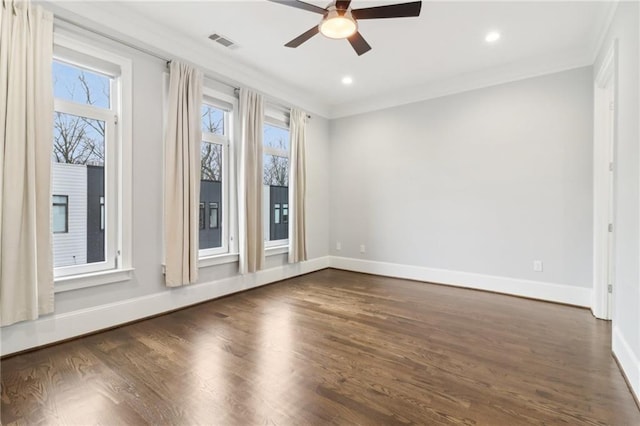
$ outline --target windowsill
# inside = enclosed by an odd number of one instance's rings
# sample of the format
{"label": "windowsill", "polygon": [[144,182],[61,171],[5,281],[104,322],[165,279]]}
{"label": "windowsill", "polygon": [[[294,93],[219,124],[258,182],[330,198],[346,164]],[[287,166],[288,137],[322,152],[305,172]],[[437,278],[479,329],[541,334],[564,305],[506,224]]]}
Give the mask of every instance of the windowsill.
{"label": "windowsill", "polygon": [[[198,267],[200,268],[218,265],[237,262],[239,261],[239,254],[235,253],[226,253],[223,254],[208,256],[200,258],[198,262]],[[164,272],[164,265],[163,270]]]}
{"label": "windowsill", "polygon": [[278,245],[280,246],[269,247],[265,247],[265,256],[270,256],[288,253],[289,246],[287,245]]}
{"label": "windowsill", "polygon": [[[239,253],[226,253],[222,254],[209,256],[199,258],[198,263],[198,268],[205,268],[218,265],[239,262]],[[266,257],[288,253],[288,245],[283,245],[281,246],[277,246],[265,248],[265,255]],[[163,275],[165,273],[165,264],[161,265]]]}
{"label": "windowsill", "polygon": [[133,274],[134,268],[128,268],[124,269],[119,269],[76,275],[54,278],[54,292],[58,293],[85,288],[114,283],[126,281],[130,280]]}

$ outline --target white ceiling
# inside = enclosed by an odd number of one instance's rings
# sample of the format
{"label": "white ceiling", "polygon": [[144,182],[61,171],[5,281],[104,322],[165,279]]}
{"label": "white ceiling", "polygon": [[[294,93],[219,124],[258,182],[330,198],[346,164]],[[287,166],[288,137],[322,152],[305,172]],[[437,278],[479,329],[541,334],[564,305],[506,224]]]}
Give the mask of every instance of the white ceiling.
{"label": "white ceiling", "polygon": [[[590,64],[602,31],[613,8],[612,2],[521,2],[439,2],[423,1],[421,16],[417,18],[365,20],[359,22],[359,31],[374,49],[359,58],[346,40],[330,40],[319,34],[296,49],[285,48],[283,44],[319,23],[320,15],[262,0],[237,0],[233,1],[128,1],[111,4],[111,9],[116,8],[132,22],[143,22],[157,26],[158,32],[180,38],[180,43],[203,53],[260,73],[265,81],[274,81],[296,90],[320,103],[330,116],[343,115],[393,103],[401,103],[456,90],[454,86],[477,80],[479,86],[541,73]],[[239,48],[230,51],[206,38],[215,31],[238,43]],[[393,0],[385,1],[353,0],[352,7],[357,8],[403,2]],[[483,40],[489,30],[498,30],[503,37],[491,46]],[[345,74],[353,77],[354,85],[346,87],[339,82]],[[329,1],[308,0],[324,8]]]}

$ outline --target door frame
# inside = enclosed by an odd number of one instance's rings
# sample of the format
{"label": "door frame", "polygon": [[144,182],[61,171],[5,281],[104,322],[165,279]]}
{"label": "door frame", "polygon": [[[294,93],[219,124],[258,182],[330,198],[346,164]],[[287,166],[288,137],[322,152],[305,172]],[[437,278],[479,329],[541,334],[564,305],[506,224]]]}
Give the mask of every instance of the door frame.
{"label": "door frame", "polygon": [[614,221],[616,208],[615,195],[616,166],[615,151],[617,135],[617,80],[618,42],[616,38],[611,45],[596,75],[594,82],[594,112],[593,193],[593,282],[592,311],[595,317],[607,320],[612,319],[613,303],[613,294],[609,289],[609,285],[613,286],[615,282],[615,225]]}

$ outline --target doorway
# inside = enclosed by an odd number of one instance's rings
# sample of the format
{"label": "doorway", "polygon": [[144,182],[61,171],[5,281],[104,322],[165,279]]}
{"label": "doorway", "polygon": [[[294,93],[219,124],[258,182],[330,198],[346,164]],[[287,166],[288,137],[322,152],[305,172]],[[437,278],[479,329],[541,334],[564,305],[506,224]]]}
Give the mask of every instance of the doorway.
{"label": "doorway", "polygon": [[596,75],[594,90],[594,235],[593,293],[592,312],[598,318],[608,320],[612,319],[613,303],[613,293],[615,289],[615,192],[616,170],[615,152],[616,140],[616,95],[617,39],[610,48]]}

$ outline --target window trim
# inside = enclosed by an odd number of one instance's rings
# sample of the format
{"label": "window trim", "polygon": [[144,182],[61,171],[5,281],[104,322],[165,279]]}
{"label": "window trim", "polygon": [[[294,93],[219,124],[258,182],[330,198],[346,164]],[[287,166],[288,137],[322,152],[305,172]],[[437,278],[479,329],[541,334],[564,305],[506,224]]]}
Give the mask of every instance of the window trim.
{"label": "window trim", "polygon": [[[111,89],[110,110],[58,99],[53,102],[56,109],[62,107],[68,112],[67,107],[90,118],[100,116],[101,121],[105,111],[109,111],[108,121],[113,123],[106,133],[113,135],[114,141],[110,146],[113,165],[111,172],[115,177],[108,176],[109,164],[105,169],[105,196],[107,197],[106,216],[107,230],[111,219],[116,224],[115,231],[104,236],[107,241],[104,257],[108,258],[106,248],[110,250],[113,262],[98,262],[89,264],[92,268],[82,265],[54,269],[55,292],[66,291],[70,289],[81,288],[121,281],[130,279],[132,268],[132,144],[132,60],[95,45],[84,43],[62,30],[58,29],[54,32],[54,59],[65,63],[113,77]],[[55,51],[57,47],[69,50],[75,55],[89,57],[88,63],[83,63],[75,58]],[[98,61],[110,64],[119,69],[118,75],[95,66]],[[109,190],[112,190],[112,209],[109,208]],[[74,282],[73,287],[61,284]],[[93,280],[92,276],[100,276]]]}
{"label": "window trim", "polygon": [[218,207],[218,228],[221,228],[221,247],[199,249],[198,256],[200,262],[205,264],[207,259],[228,255],[237,251],[234,240],[236,222],[235,215],[235,198],[231,189],[235,187],[234,147],[235,125],[235,115],[238,108],[238,102],[235,97],[227,95],[216,90],[205,86],[203,90],[202,104],[211,106],[224,111],[224,135],[219,135],[202,131],[202,142],[218,144],[222,146],[222,170],[221,201]]}
{"label": "window trim", "polygon": [[[289,162],[289,168],[291,167],[290,160],[291,160],[290,151],[290,127],[286,121],[286,117],[283,113],[281,118],[276,117],[274,113],[269,110],[265,111],[264,124],[266,124],[283,129],[286,129],[289,134],[289,150],[280,149],[266,146],[263,141],[263,155],[273,155],[287,158]],[[277,251],[278,253],[282,252],[281,247],[289,247],[289,239],[272,240],[268,240],[268,235],[269,229],[264,229],[264,243],[265,250]],[[270,215],[270,207],[266,209],[266,215],[271,216]],[[264,177],[264,165],[262,172]]]}

